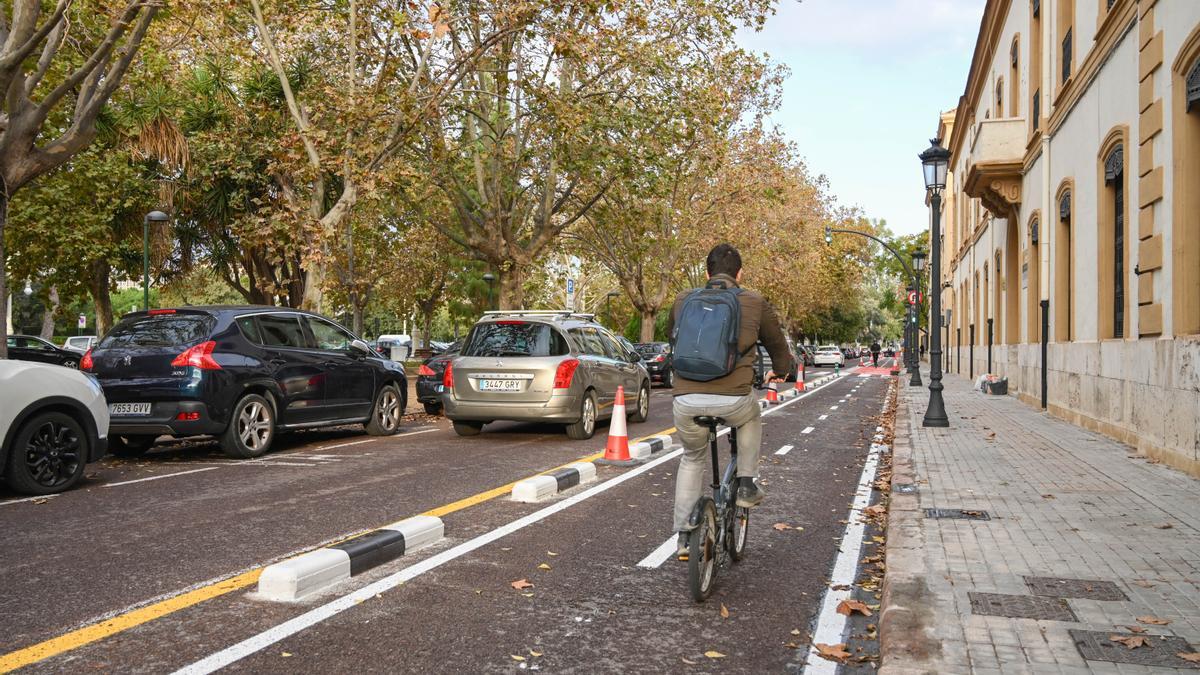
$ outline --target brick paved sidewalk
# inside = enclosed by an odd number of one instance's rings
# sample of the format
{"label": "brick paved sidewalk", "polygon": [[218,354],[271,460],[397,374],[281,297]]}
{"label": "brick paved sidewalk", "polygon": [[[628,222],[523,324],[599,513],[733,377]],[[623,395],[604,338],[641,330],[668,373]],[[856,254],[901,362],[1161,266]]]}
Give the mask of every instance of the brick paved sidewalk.
{"label": "brick paved sidewalk", "polygon": [[[902,386],[896,426],[893,486],[881,626],[883,673],[1159,673],[1200,667],[1176,655],[1200,650],[1200,481],[1133,455],[1127,446],[1045,415],[1011,397],[978,394],[962,377],[949,376],[944,394],[952,428],[931,430],[921,426],[928,390]],[[931,518],[928,509],[963,509],[971,519]],[[1147,637],[1146,644],[1133,648],[1111,640],[1111,636]],[[905,484],[914,485],[916,493],[902,494]],[[1138,618],[1170,621],[1160,624]]]}

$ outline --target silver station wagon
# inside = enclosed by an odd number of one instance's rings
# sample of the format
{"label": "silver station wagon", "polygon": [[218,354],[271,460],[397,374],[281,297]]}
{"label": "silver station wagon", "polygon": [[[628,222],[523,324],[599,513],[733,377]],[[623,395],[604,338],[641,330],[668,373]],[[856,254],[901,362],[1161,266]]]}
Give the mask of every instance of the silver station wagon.
{"label": "silver station wagon", "polygon": [[570,438],[581,440],[593,437],[597,420],[611,416],[618,386],[624,386],[627,415],[630,421],[643,422],[649,414],[650,381],[640,355],[594,320],[594,315],[559,311],[488,312],[471,329],[460,353],[446,368],[442,398],[445,413],[460,436],[478,435],[484,424],[498,420],[563,423]]}

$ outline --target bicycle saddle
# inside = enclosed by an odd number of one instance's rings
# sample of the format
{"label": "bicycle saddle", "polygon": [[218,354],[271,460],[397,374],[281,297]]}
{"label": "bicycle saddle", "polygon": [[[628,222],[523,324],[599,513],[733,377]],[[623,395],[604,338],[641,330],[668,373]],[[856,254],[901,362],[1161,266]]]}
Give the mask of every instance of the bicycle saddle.
{"label": "bicycle saddle", "polygon": [[725,424],[725,420],[722,418],[714,416],[697,416],[693,418],[694,422],[699,425],[709,427],[716,427]]}

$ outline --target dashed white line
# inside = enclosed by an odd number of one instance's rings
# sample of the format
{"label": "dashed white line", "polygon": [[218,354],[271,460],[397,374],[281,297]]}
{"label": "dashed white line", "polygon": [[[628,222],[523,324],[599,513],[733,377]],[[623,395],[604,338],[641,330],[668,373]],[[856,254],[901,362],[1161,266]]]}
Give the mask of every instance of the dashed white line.
{"label": "dashed white line", "polygon": [[215,470],[222,467],[216,466],[208,467],[179,472],[120,482],[103,484],[103,487],[108,488],[168,478],[208,471]]}
{"label": "dashed white line", "polygon": [[793,449],[794,445],[784,445],[775,452],[776,455],[785,455]]}
{"label": "dashed white line", "polygon": [[840,407],[838,405],[834,405],[829,408],[832,410],[836,410]]}
{"label": "dashed white line", "polygon": [[824,421],[828,418],[828,414],[823,414],[818,417],[819,422],[820,421]]}
{"label": "dashed white line", "polygon": [[807,427],[800,432],[803,434],[809,434],[813,431],[814,431],[815,427],[811,426]]}
{"label": "dashed white line", "polygon": [[675,552],[676,537],[671,537],[665,541],[645,558],[637,564],[637,567],[646,568],[657,568],[671,556]]}

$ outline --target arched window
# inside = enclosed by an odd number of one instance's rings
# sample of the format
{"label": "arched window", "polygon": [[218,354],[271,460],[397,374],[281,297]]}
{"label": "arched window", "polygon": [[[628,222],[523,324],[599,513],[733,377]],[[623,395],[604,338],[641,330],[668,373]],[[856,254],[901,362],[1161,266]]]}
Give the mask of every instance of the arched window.
{"label": "arched window", "polygon": [[1075,0],[1059,0],[1058,7],[1058,41],[1061,49],[1059,55],[1060,85],[1065,84],[1074,72],[1074,66],[1073,62],[1074,48],[1073,32],[1075,13]]}
{"label": "arched window", "polygon": [[1052,243],[1053,249],[1054,270],[1052,278],[1054,286],[1052,307],[1055,324],[1054,331],[1055,340],[1059,342],[1071,342],[1075,337],[1073,329],[1074,299],[1073,241],[1072,223],[1073,199],[1072,181],[1067,180],[1060,189],[1057,206],[1057,225]]}
{"label": "arched window", "polygon": [[1188,113],[1200,113],[1200,59],[1198,59],[1192,68],[1186,79],[1186,102]]}
{"label": "arched window", "polygon": [[999,78],[996,83],[995,96],[995,115],[997,119],[1005,117],[1004,100],[1004,78]]}
{"label": "arched window", "polygon": [[1022,264],[1021,276],[1026,295],[1026,310],[1025,314],[1026,328],[1025,334],[1027,342],[1034,343],[1040,341],[1041,318],[1040,313],[1040,255],[1039,251],[1040,225],[1040,213],[1036,210],[1031,217],[1028,224],[1028,244]]}
{"label": "arched window", "polygon": [[[1200,335],[1200,298],[1193,290],[1200,287],[1200,25],[1185,40],[1172,69],[1172,90],[1179,93],[1172,104],[1172,140],[1174,193],[1171,254],[1173,261],[1171,281],[1171,294],[1174,309],[1169,326],[1162,326],[1175,335]],[[1148,330],[1139,313],[1139,335],[1145,335],[1159,331]]]}
{"label": "arched window", "polygon": [[1124,337],[1125,310],[1125,185],[1123,145],[1118,144],[1108,155],[1104,163],[1104,179],[1105,189],[1108,193],[1105,206],[1108,213],[1104,214],[1105,224],[1111,223],[1112,241],[1111,265],[1112,283],[1111,301],[1112,305],[1112,328],[1108,333],[1115,338]]}
{"label": "arched window", "polygon": [[1020,89],[1020,63],[1019,36],[1014,36],[1010,49],[1010,71],[1009,75],[1010,87],[1009,104],[1010,106],[1009,117],[1018,117],[1020,113],[1019,109]]}

